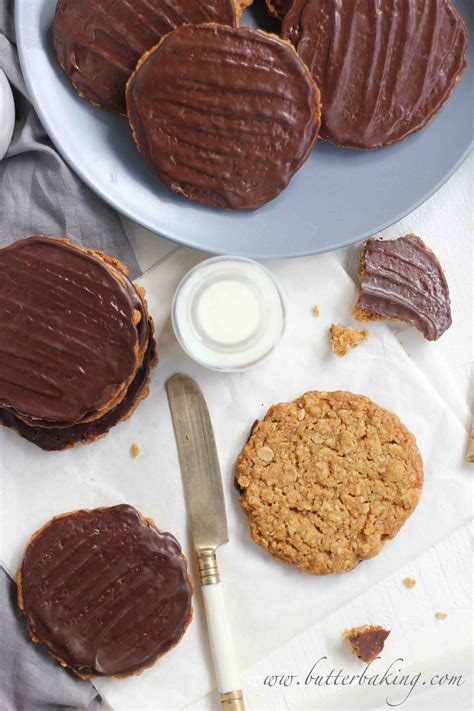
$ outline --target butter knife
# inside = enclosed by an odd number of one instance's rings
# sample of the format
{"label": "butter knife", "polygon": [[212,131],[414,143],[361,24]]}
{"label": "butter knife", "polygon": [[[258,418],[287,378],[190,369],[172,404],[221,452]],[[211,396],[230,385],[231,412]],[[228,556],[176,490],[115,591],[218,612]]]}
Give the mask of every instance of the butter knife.
{"label": "butter knife", "polygon": [[176,374],[167,381],[166,386],[177,444],[187,506],[198,563],[209,636],[222,710],[244,711],[245,707],[228,623],[225,610],[216,554],[217,547],[229,541],[221,475],[215,441],[208,409],[202,391],[193,379],[183,374]]}

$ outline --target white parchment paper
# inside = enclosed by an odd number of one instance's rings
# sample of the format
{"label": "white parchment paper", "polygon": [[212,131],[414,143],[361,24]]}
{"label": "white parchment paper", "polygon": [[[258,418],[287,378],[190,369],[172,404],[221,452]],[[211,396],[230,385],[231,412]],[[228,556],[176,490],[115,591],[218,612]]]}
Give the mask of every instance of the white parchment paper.
{"label": "white parchment paper", "polygon": [[[151,393],[130,420],[115,427],[104,440],[60,453],[43,453],[6,429],[0,431],[1,499],[1,558],[12,573],[31,534],[52,516],[67,511],[127,501],[177,536],[194,568],[176,449],[164,384],[170,374],[184,370],[198,380],[207,398],[220,454],[231,541],[218,552],[239,664],[246,668],[294,636],[301,633],[447,535],[471,515],[469,475],[462,463],[467,406],[440,381],[441,398],[436,389],[438,344],[425,342],[418,332],[398,326],[370,323],[370,340],[341,360],[330,351],[328,328],[334,322],[353,324],[350,314],[355,297],[356,250],[351,251],[348,265],[335,254],[271,264],[286,296],[288,325],[282,342],[269,361],[243,374],[218,374],[198,367],[180,351],[169,326],[170,298],[180,277],[201,257],[196,253],[179,249],[142,278],[157,325],[161,361],[153,376]],[[345,574],[315,578],[274,560],[252,542],[233,485],[233,466],[252,424],[275,402],[292,399],[309,389],[342,389],[365,394],[397,414],[416,436],[425,465],[425,485],[421,503],[394,541],[388,542],[380,555]],[[124,679],[97,680],[97,687],[115,709],[174,709],[191,704],[214,687],[201,598],[197,590],[194,620],[180,645],[140,676]],[[128,450],[135,441],[141,449],[139,457],[133,461]],[[312,304],[318,304],[321,316],[315,320],[311,313]],[[413,362],[434,364],[429,374]]]}

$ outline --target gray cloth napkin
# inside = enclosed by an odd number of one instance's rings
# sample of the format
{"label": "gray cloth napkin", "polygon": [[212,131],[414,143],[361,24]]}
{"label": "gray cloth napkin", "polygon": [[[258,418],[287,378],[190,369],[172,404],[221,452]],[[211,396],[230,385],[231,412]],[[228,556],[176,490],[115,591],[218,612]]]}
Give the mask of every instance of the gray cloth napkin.
{"label": "gray cloth napkin", "polygon": [[128,265],[132,279],[140,275],[140,269],[117,213],[92,192],[71,170],[51,144],[29,100],[21,72],[15,44],[13,12],[14,0],[0,0],[0,67],[5,73],[13,89],[16,109],[16,124],[12,142],[5,158],[0,163],[0,248],[21,237],[37,234],[54,235],[66,235],[74,241],[103,250]]}
{"label": "gray cloth napkin", "polygon": [[16,585],[8,576],[4,570],[0,567],[0,710],[5,711],[64,711],[72,709],[92,711],[99,711],[101,704],[97,692],[91,683],[81,680],[68,671],[60,667],[44,650],[41,645],[32,643],[29,638],[25,618],[17,606],[17,592]]}

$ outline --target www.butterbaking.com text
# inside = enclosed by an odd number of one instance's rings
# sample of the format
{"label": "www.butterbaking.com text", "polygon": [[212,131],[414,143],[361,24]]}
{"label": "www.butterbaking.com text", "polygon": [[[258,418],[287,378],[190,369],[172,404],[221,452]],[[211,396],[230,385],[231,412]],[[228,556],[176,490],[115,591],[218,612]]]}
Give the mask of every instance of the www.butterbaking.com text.
{"label": "www.butterbaking.com text", "polygon": [[448,686],[460,687],[466,682],[460,674],[441,673],[432,675],[424,678],[421,672],[415,673],[404,673],[402,667],[404,658],[396,658],[382,673],[373,671],[372,666],[379,658],[368,664],[361,673],[349,673],[342,668],[338,669],[333,668],[328,672],[322,671],[323,664],[328,658],[323,656],[316,661],[305,675],[293,674],[269,674],[263,678],[263,685],[269,687],[316,686],[322,687],[327,686],[344,687],[348,686],[389,687],[397,690],[402,694],[392,693],[386,698],[387,705],[393,707],[400,706],[407,700],[418,685],[437,687]]}

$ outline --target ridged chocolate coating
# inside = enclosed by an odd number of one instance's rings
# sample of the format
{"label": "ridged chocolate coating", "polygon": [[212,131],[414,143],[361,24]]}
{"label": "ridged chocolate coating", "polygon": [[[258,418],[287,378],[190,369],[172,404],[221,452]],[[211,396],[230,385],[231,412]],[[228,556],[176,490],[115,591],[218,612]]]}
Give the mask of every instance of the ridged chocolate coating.
{"label": "ridged chocolate coating", "polygon": [[127,85],[128,114],[140,153],[151,162],[160,178],[174,191],[194,200],[225,209],[254,209],[278,195],[309,155],[319,130],[319,92],[306,68],[291,47],[274,36],[246,27],[236,29],[218,25],[182,26],[166,37],[158,48],[145,57]]}
{"label": "ridged chocolate coating", "polygon": [[78,511],[53,519],[32,538],[26,550],[18,575],[20,605],[24,610],[31,636],[45,644],[49,652],[81,676],[127,675],[141,670],[152,663],[180,640],[191,618],[192,587],[188,577],[186,560],[177,541],[172,534],[159,531],[150,522],[143,520],[135,509],[127,504],[112,507]]}
{"label": "ridged chocolate coating", "polygon": [[[0,251],[0,405],[28,418],[70,424],[106,405],[132,376],[138,366],[137,357],[139,347],[148,337],[148,328],[141,299],[128,278],[112,269],[101,259],[61,240],[38,236],[18,241]],[[140,311],[141,320],[138,326],[134,325],[134,311]]]}
{"label": "ridged chocolate coating", "polygon": [[466,27],[448,0],[295,0],[283,21],[282,36],[292,40],[321,90],[323,108],[321,138],[342,146],[370,149],[400,141],[410,133],[425,126],[448,98],[457,80],[466,67],[465,53],[467,42]]}
{"label": "ridged chocolate coating", "polygon": [[158,43],[162,37],[180,25],[187,23],[219,22],[232,25],[236,25],[236,10],[233,0],[129,0],[58,0],[54,22],[54,43],[59,63],[71,80],[78,92],[91,102],[107,110],[125,112],[125,86],[141,55]]}
{"label": "ridged chocolate coating", "polygon": [[22,437],[33,444],[46,451],[60,451],[81,443],[89,443],[106,434],[115,424],[129,416],[139,402],[149,377],[150,371],[156,360],[156,349],[150,326],[149,344],[142,363],[128,388],[124,397],[119,403],[100,417],[89,422],[79,423],[66,427],[45,427],[29,425],[19,418],[12,412],[4,408],[0,408],[0,424],[8,427],[14,430]]}
{"label": "ridged chocolate coating", "polygon": [[420,238],[414,235],[408,235],[394,240],[367,240],[361,262],[361,274],[362,278],[358,300],[354,310],[356,316],[369,319],[374,315],[406,321],[421,331],[427,340],[437,340],[452,324],[449,289],[442,267],[433,252],[429,250]]}

